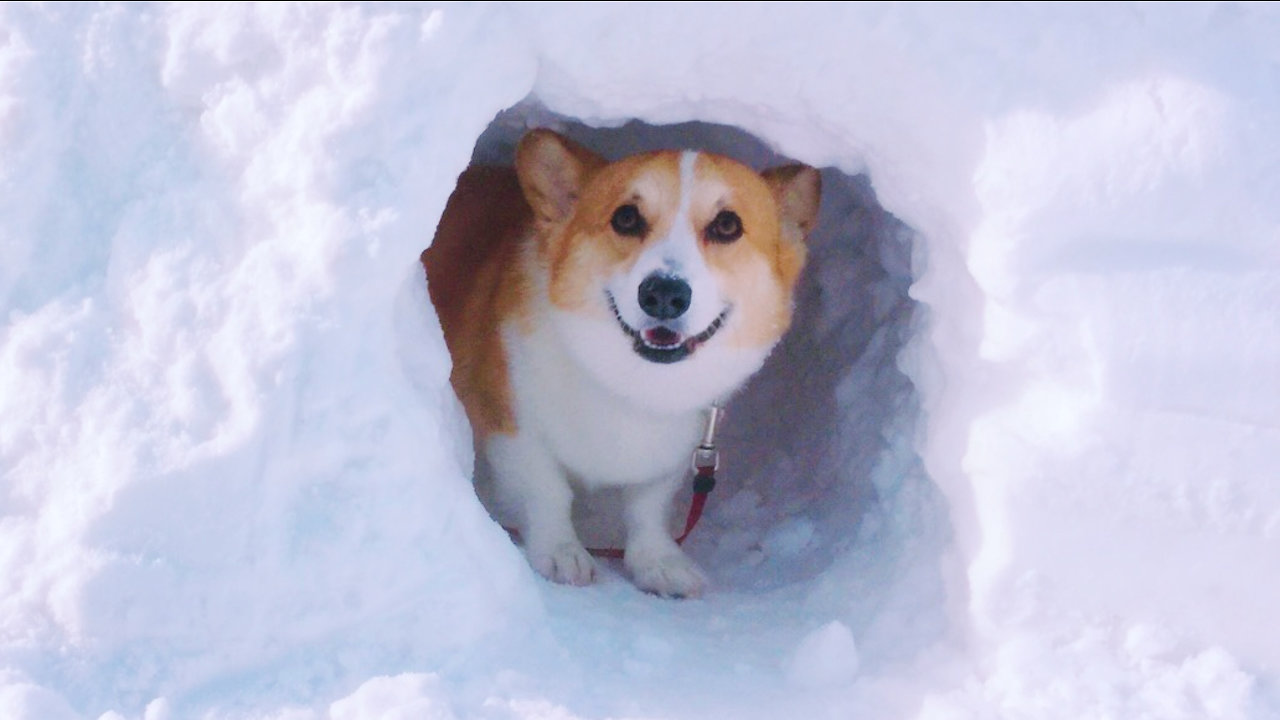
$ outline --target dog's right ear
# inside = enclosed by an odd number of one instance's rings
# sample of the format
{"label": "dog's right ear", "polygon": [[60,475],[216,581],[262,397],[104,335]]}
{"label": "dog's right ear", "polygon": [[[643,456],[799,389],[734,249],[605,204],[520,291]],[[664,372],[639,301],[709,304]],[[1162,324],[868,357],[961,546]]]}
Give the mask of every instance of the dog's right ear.
{"label": "dog's right ear", "polygon": [[571,214],[581,189],[587,177],[606,162],[603,158],[580,145],[549,130],[535,129],[526,134],[519,142],[515,155],[515,166],[520,185],[527,201],[539,219],[551,222],[560,222]]}

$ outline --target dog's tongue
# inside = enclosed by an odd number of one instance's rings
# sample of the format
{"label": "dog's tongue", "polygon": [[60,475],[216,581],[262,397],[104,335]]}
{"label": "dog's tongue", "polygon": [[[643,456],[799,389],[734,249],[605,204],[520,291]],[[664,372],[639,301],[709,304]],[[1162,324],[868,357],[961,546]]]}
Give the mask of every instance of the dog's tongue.
{"label": "dog's tongue", "polygon": [[672,347],[680,344],[682,336],[678,333],[665,327],[660,326],[644,330],[643,335],[646,342],[652,346],[662,348]]}

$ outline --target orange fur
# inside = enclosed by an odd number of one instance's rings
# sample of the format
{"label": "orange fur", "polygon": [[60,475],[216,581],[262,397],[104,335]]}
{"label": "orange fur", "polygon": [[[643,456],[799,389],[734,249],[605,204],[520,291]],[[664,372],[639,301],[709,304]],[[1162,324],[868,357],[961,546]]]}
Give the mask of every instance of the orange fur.
{"label": "orange fur", "polygon": [[478,435],[516,431],[503,339],[498,331],[504,318],[519,316],[525,305],[529,282],[518,259],[520,243],[533,216],[511,167],[473,167],[464,172],[450,198],[431,246],[422,253],[421,260],[427,273],[430,298],[436,308],[454,365],[450,379]]}
{"label": "orange fur", "polygon": [[635,203],[646,217],[659,220],[650,231],[650,240],[668,232],[672,210],[678,204],[679,154],[672,151],[661,152],[629,157],[607,166],[591,177],[591,183],[578,198],[576,211],[570,224],[554,235],[546,248],[547,260],[551,275],[550,298],[555,305],[565,309],[592,307],[603,313],[595,299],[597,279],[630,262],[644,245],[632,238],[618,237],[609,226],[609,219],[616,206],[629,202]]}
{"label": "orange fur", "polygon": [[[801,241],[784,236],[779,216],[779,204],[770,187],[748,168],[725,158],[712,155],[700,155],[694,172],[700,182],[690,210],[694,227],[705,227],[721,209],[733,209],[742,219],[744,233],[738,241],[727,244],[708,243],[705,252],[708,264],[717,270],[727,286],[727,294],[740,302],[743,316],[755,319],[753,323],[740,326],[726,341],[738,346],[758,346],[773,342],[788,328],[791,320],[792,292],[804,259],[805,249]],[[772,273],[776,282],[767,282],[764,273]]]}

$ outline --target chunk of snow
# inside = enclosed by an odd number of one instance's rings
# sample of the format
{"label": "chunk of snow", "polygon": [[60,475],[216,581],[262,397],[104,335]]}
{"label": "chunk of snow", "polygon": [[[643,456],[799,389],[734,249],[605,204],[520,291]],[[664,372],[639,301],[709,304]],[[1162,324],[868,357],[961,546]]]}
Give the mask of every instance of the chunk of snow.
{"label": "chunk of snow", "polygon": [[329,714],[330,720],[454,720],[456,717],[442,691],[437,677],[430,674],[411,673],[390,677],[376,677],[365,682],[351,695],[331,704]]}
{"label": "chunk of snow", "polygon": [[849,628],[840,621],[832,621],[811,632],[802,639],[787,664],[786,671],[788,679],[792,684],[806,688],[813,688],[849,684],[857,676],[860,661],[853,635]]}

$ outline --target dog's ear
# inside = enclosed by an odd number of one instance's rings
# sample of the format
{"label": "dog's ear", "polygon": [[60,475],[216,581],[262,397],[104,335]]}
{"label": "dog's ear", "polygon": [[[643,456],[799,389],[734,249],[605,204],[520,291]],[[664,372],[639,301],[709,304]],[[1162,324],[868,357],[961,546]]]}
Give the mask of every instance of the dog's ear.
{"label": "dog's ear", "polygon": [[812,167],[801,164],[792,164],[763,171],[762,176],[770,188],[779,207],[784,235],[793,242],[802,242],[812,229],[817,219],[820,204],[821,186],[821,174]]}
{"label": "dog's ear", "polygon": [[516,147],[515,164],[520,185],[527,201],[539,219],[552,222],[562,221],[571,214],[581,189],[588,176],[606,162],[603,158],[580,145],[549,130],[535,129],[526,134]]}

